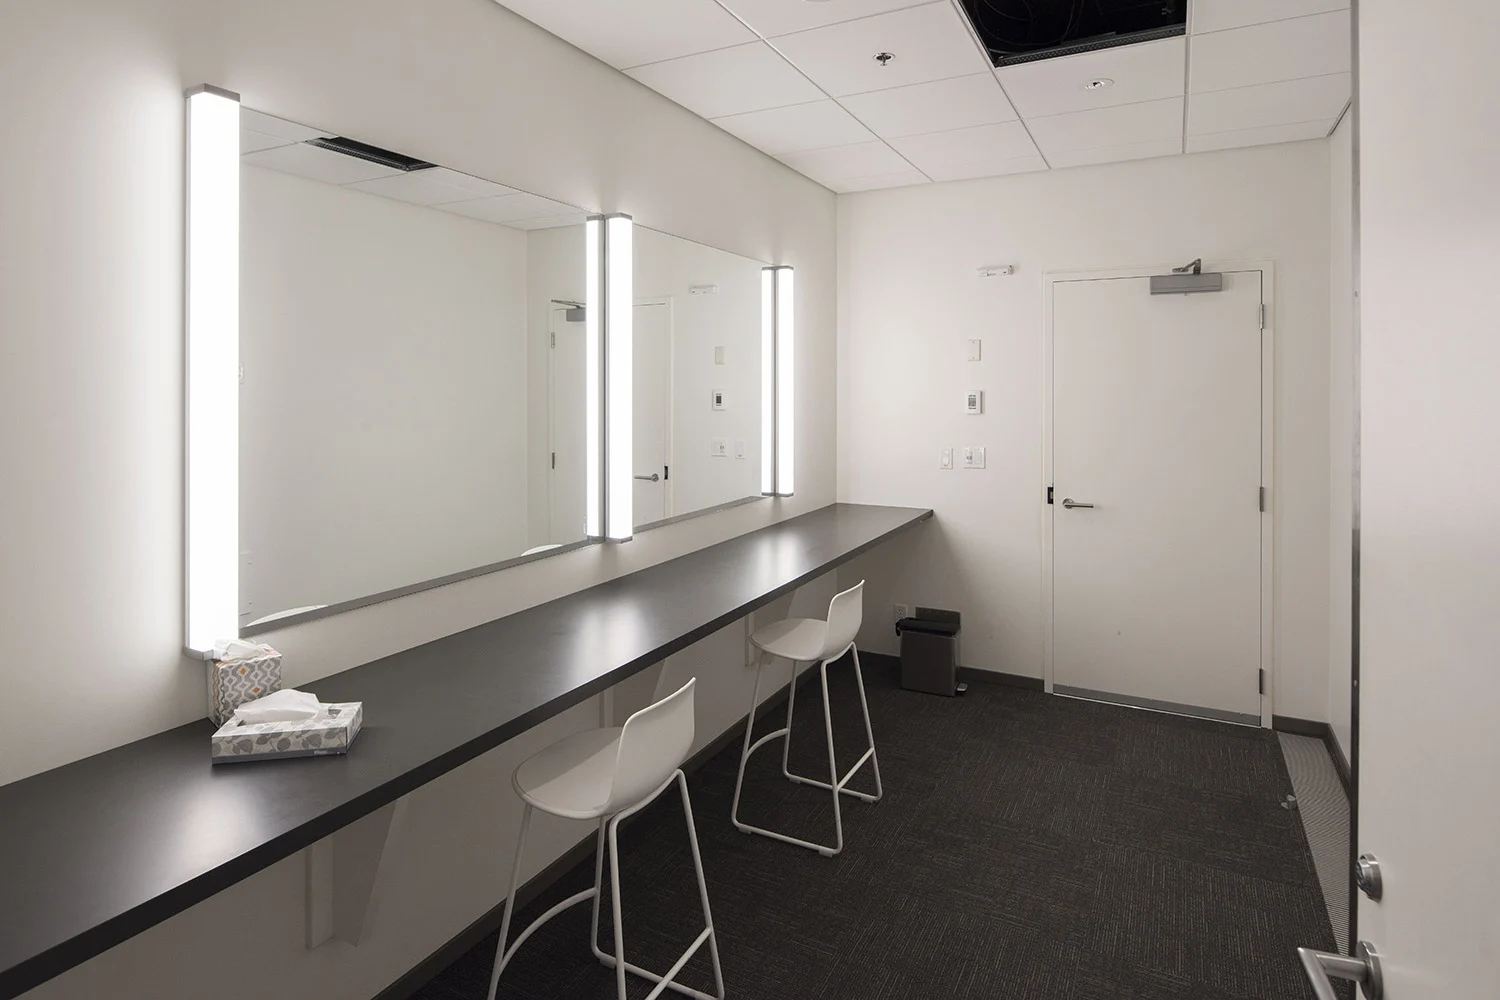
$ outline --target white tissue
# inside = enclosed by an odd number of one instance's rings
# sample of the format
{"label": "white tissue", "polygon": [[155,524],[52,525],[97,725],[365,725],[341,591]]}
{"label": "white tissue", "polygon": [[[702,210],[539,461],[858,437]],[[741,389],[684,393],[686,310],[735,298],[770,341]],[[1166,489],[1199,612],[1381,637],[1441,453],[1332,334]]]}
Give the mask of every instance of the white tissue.
{"label": "white tissue", "polygon": [[234,717],[244,724],[272,722],[307,721],[315,718],[322,712],[322,706],[313,694],[290,689],[285,689],[239,706],[234,713]]}
{"label": "white tissue", "polygon": [[214,645],[214,659],[221,661],[240,659],[249,659],[277,652],[268,645],[253,643],[238,639],[218,640]]}

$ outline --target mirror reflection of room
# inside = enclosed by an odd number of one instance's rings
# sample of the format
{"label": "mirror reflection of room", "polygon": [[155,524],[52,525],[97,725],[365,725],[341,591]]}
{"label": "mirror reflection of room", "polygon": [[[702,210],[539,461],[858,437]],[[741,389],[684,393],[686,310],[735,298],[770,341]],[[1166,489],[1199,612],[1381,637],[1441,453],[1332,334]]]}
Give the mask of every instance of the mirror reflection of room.
{"label": "mirror reflection of room", "polygon": [[245,109],[241,119],[241,626],[360,599],[579,543],[584,539],[583,369],[583,211],[418,159]]}
{"label": "mirror reflection of room", "polygon": [[761,262],[638,226],[634,246],[634,520],[637,528],[760,495],[761,399]]}

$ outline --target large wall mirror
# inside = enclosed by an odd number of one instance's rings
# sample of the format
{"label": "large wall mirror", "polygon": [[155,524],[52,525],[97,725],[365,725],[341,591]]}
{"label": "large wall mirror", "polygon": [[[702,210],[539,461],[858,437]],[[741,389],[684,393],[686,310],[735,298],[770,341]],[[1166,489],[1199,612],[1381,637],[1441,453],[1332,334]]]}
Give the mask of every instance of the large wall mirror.
{"label": "large wall mirror", "polygon": [[381,149],[339,134],[242,107],[235,93],[204,85],[187,93],[187,649],[204,654],[222,639],[248,635],[441,585],[748,500],[793,492],[793,271],[736,255],[425,161],[413,151]]}
{"label": "large wall mirror", "polygon": [[762,262],[638,226],[635,230],[633,295],[634,379],[634,521],[637,529],[761,496],[763,379],[773,374],[762,370]]}
{"label": "large wall mirror", "polygon": [[585,210],[309,127],[243,108],[240,114],[240,626],[243,633],[490,569],[585,543]]}

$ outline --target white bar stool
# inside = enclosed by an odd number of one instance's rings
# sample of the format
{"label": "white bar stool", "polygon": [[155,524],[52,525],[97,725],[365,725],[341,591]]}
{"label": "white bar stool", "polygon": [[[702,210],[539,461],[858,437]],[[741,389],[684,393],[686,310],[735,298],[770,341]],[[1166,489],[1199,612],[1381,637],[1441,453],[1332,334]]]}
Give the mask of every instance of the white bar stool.
{"label": "white bar stool", "polygon": [[[879,801],[883,794],[865,690],[854,640],[862,620],[862,582],[832,598],[826,622],[812,619],[786,619],[757,629],[749,638],[760,654],[730,818],[738,829],[815,850],[830,858],[844,847],[839,796],[846,795],[871,803]],[[745,769],[751,753],[776,738],[783,738],[782,773],[790,782],[810,785],[831,791],[837,839],[831,847],[742,823],[737,816]],[[803,662],[819,662],[830,770],[828,783],[792,773],[787,766],[795,700],[797,665]],[[827,676],[828,664],[839,659],[847,651],[852,652],[856,680],[869,748],[841,779],[837,774]],[[792,683],[789,689],[786,726],[763,736],[752,744],[751,740],[763,671],[769,658],[779,656],[792,661]],[[875,790],[873,795],[846,787],[851,778],[868,760],[874,772]]]}
{"label": "white bar stool", "polygon": [[[575,903],[594,899],[590,946],[601,963],[615,969],[618,1000],[627,1000],[626,971],[658,984],[647,997],[656,998],[667,988],[703,1000],[724,1000],[725,991],[701,859],[685,777],[680,768],[691,749],[694,733],[694,678],[673,694],[631,715],[624,726],[585,731],[566,738],[534,754],[516,769],[512,782],[525,804],[488,998],[494,1000],[501,973],[518,948],[545,922]],[[675,780],[680,790],[705,923],[704,929],[664,976],[625,962],[617,832],[619,822],[649,805]],[[546,911],[506,947],[523,852],[533,808],[564,818],[599,820],[595,886],[571,896]],[[672,981],[706,941],[709,945],[717,991],[714,997]],[[606,836],[609,849],[614,927],[614,954],[608,954],[597,945]]]}

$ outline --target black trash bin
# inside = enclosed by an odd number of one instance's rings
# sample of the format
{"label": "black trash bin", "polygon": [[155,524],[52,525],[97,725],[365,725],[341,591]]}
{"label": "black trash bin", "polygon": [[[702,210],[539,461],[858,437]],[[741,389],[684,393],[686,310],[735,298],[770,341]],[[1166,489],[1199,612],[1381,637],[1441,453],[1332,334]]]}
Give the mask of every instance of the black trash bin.
{"label": "black trash bin", "polygon": [[918,607],[914,616],[900,619],[896,624],[896,631],[900,640],[901,684],[904,689],[947,696],[958,694],[966,687],[957,682],[957,647],[960,628],[959,612]]}

